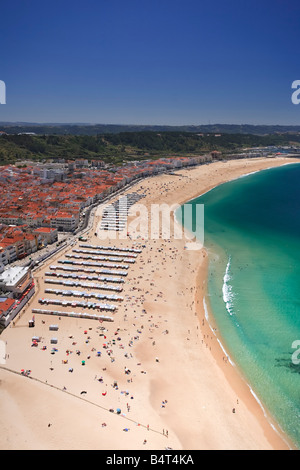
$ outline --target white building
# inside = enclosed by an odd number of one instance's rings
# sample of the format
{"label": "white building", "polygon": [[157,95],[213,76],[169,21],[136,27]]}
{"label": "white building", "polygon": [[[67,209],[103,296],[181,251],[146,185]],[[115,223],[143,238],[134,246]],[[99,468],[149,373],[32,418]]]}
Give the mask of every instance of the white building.
{"label": "white building", "polygon": [[39,227],[33,231],[33,234],[39,237],[39,241],[40,239],[42,241],[44,245],[51,244],[57,241],[58,239],[58,232],[56,228],[46,227]]}
{"label": "white building", "polygon": [[13,244],[6,245],[8,244],[2,245],[0,243],[0,262],[1,262],[5,265],[9,263],[11,263],[17,260],[17,249],[15,245]]}
{"label": "white building", "polygon": [[26,289],[28,289],[32,282],[31,271],[29,267],[14,266],[16,267],[10,267],[4,270],[0,275],[0,289],[6,292],[11,292],[15,298],[23,294]]}
{"label": "white building", "polygon": [[75,217],[73,214],[65,213],[59,213],[55,216],[51,216],[51,227],[56,229],[60,231],[74,231],[78,225],[79,221],[79,217]]}
{"label": "white building", "polygon": [[35,291],[35,287],[31,273],[31,270],[27,267],[11,267],[3,270],[0,275],[0,288],[1,292],[0,301],[0,324],[5,327],[12,321],[28,301],[33,295]]}
{"label": "white building", "polygon": [[1,266],[4,265],[8,264],[9,260],[8,259],[8,253],[6,248],[4,248],[0,247],[0,273],[1,271]]}

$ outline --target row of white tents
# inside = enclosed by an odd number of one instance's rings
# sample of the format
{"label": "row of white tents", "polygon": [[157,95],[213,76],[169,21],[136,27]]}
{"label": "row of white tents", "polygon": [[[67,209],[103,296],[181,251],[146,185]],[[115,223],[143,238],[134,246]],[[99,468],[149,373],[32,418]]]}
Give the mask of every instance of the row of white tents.
{"label": "row of white tents", "polygon": [[105,300],[122,301],[124,297],[113,294],[101,294],[94,292],[85,292],[74,290],[67,290],[53,289],[47,288],[46,290],[45,288],[45,293],[66,296],[80,297],[87,298],[95,298]]}
{"label": "row of white tents", "polygon": [[63,286],[74,287],[81,287],[85,289],[97,289],[110,290],[114,291],[121,292],[122,289],[118,289],[117,286],[110,286],[98,284],[89,284],[77,282],[67,281],[55,281],[55,279],[45,279],[45,282],[47,282],[50,284],[59,284]]}
{"label": "row of white tents", "polygon": [[87,265],[91,265],[95,266],[102,267],[117,269],[129,269],[129,266],[127,265],[118,264],[114,263],[114,264],[103,262],[91,262],[91,264],[89,264],[90,262],[79,261],[78,259],[76,260],[60,260],[57,262],[64,264],[72,264]]}
{"label": "row of white tents", "polygon": [[84,244],[79,244],[79,247],[84,248],[88,248],[100,250],[106,250],[118,252],[133,253],[140,253],[143,251],[139,248],[122,248],[114,246],[93,245]]}
{"label": "row of white tents", "polygon": [[135,192],[120,197],[113,203],[109,204],[104,207],[103,212],[100,229],[105,230],[111,230],[118,231],[123,230],[126,226],[127,219],[129,208],[145,196]]}
{"label": "row of white tents", "polygon": [[64,317],[72,317],[77,318],[94,319],[100,321],[107,321],[114,322],[113,318],[108,316],[89,313],[79,312],[69,312],[52,310],[36,309],[32,309],[32,313],[37,314],[41,314],[54,315]]}
{"label": "row of white tents", "polygon": [[38,303],[49,305],[60,305],[66,307],[71,307],[69,306],[75,307],[92,308],[92,309],[107,310],[114,311],[118,308],[114,305],[106,304],[92,302],[80,301],[66,300],[58,299],[40,298]]}
{"label": "row of white tents", "polygon": [[[83,249],[78,250],[73,249],[74,254],[66,254],[66,259],[62,260],[58,260],[59,265],[50,265],[50,272],[46,272],[45,283],[54,284],[82,289],[94,289],[108,291],[120,292],[124,289],[117,285],[119,283],[124,283],[124,277],[128,275],[129,264],[119,264],[126,262],[131,263],[135,262],[138,253],[142,251],[136,248],[128,248],[120,249],[116,247],[108,247],[88,245],[80,245]],[[45,305],[55,305],[65,307],[72,307],[88,309],[94,309],[114,312],[118,309],[115,304],[93,302],[85,299],[95,298],[96,300],[123,301],[123,297],[113,293],[108,293],[86,292],[85,290],[61,289],[53,289],[47,287],[44,293],[60,296],[65,298],[40,298],[39,303]],[[33,309],[33,313],[38,313],[63,316],[113,321],[113,318],[102,315],[92,314],[88,312],[73,312],[53,310]],[[97,280],[105,283],[83,282],[86,280],[90,281]],[[92,259],[102,260],[102,262],[94,261],[84,261]],[[67,299],[64,297],[73,297],[76,299]],[[80,271],[88,274],[79,274]]]}
{"label": "row of white tents", "polygon": [[[52,275],[56,275],[57,277],[60,275],[64,275],[61,273],[57,273],[56,274],[56,270],[60,270],[69,272],[75,272],[77,273],[78,271],[88,273],[98,273],[100,274],[102,272],[91,268],[74,267],[68,266],[62,266],[52,265],[51,264],[50,269],[55,271]],[[113,282],[120,283],[124,283],[124,279],[113,276],[90,276],[78,275],[77,274],[78,278],[85,279],[96,279],[100,281]]]}
{"label": "row of white tents", "polygon": [[[63,264],[67,264],[83,266],[90,266],[103,267],[105,266],[101,263],[95,262],[84,262],[80,261],[64,260],[58,260],[59,263]],[[101,271],[100,269],[100,274],[109,274],[116,275],[127,276],[128,273],[125,271],[115,271],[112,269],[102,269]],[[111,266],[109,267],[113,267],[115,266]]]}
{"label": "row of white tents", "polygon": [[66,254],[65,256],[69,258],[86,259],[92,259],[101,261],[116,262],[120,263],[121,262],[126,262],[132,264],[136,262],[135,258],[131,257],[122,258],[116,257],[99,256],[92,254]]}
{"label": "row of white tents", "polygon": [[137,258],[137,253],[124,254],[123,252],[116,251],[96,250],[78,249],[76,248],[72,250],[75,253],[87,254],[98,255],[109,257],[113,256],[116,257],[121,258],[127,262],[129,262],[129,258],[131,260]]}
{"label": "row of white tents", "polygon": [[121,287],[114,285],[105,284],[89,283],[77,281],[63,280],[55,279],[51,279],[45,278],[45,283],[57,284],[72,287],[88,288],[88,289],[92,288],[102,290],[110,290],[120,292],[123,290]]}

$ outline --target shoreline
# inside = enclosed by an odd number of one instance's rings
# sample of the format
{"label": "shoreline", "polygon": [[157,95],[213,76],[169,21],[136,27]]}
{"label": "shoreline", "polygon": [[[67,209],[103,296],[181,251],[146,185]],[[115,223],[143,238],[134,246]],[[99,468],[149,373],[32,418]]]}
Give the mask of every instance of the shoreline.
{"label": "shoreline", "polygon": [[[113,348],[114,362],[103,354],[100,360],[92,355],[83,369],[74,354],[67,357],[74,366],[74,374],[69,374],[62,362],[66,358],[64,350],[70,347],[69,335],[74,335],[86,355],[92,348],[99,348],[99,332],[95,321],[62,318],[59,323],[59,351],[50,357],[29,345],[31,331],[27,329],[27,319],[32,317],[31,308],[37,305],[38,295],[45,287],[44,276],[46,271],[63,253],[56,255],[36,270],[37,293],[14,327],[8,327],[0,337],[7,341],[9,356],[6,367],[18,371],[27,362],[32,370],[32,378],[36,377],[43,382],[38,384],[23,377],[14,377],[0,367],[0,390],[4,398],[0,402],[0,424],[7,436],[0,447],[12,449],[24,448],[109,449],[211,449],[287,449],[292,447],[271,426],[236,367],[222,361],[224,354],[211,329],[211,318],[206,322],[203,304],[203,294],[206,286],[208,257],[205,249],[194,253],[184,249],[184,240],[109,240],[114,245],[129,247],[134,243],[146,244],[136,264],[130,267],[124,288],[124,300],[114,317],[114,323],[105,326],[107,339]],[[207,190],[256,168],[261,169],[299,161],[280,157],[275,159],[252,159],[229,162],[217,162],[191,169],[178,169],[175,175],[160,175],[137,183],[128,191],[140,190],[146,198],[141,200],[149,208],[153,202],[182,203],[193,199]],[[43,316],[44,326],[39,315],[35,329],[40,332],[45,345],[49,339],[47,328],[54,319]],[[96,209],[87,243],[104,244],[93,233],[101,220]],[[86,389],[88,399],[104,410],[94,411],[92,406],[78,399],[82,388]],[[122,393],[127,387],[133,398],[126,413],[126,399]],[[121,422],[123,417],[131,420],[130,432],[124,433]],[[115,347],[115,330],[118,330],[125,350]],[[133,380],[128,382],[123,370],[129,362]],[[107,409],[117,407],[125,408],[121,418]],[[88,345],[83,341],[82,332],[85,328],[91,331]],[[94,377],[101,372],[105,382],[99,386]],[[111,384],[115,378],[120,382],[119,391],[114,390]],[[54,420],[53,427],[47,428],[47,420]],[[65,384],[71,395],[61,392]],[[126,342],[130,339],[133,343],[128,350]],[[101,421],[106,421],[107,427],[101,428]],[[48,389],[51,384],[60,390]],[[50,363],[55,370],[49,372]],[[106,389],[107,397],[100,393]],[[150,433],[146,428],[150,422]],[[68,246],[63,252],[71,251]]]}
{"label": "shoreline", "polygon": [[[207,290],[203,291],[200,287],[201,281],[203,284],[202,268],[199,269],[200,274],[197,278],[197,282],[198,288],[195,297],[199,303],[198,310],[198,314],[202,332],[206,339],[212,355],[216,361],[219,368],[223,371],[224,375],[238,396],[247,401],[247,406],[256,417],[263,429],[274,450],[282,450],[286,449],[293,450],[297,450],[295,443],[284,432],[268,410],[257,396],[249,383],[240,367],[235,363],[225,349],[222,335],[217,326],[212,312],[207,302]],[[203,315],[203,302],[205,300],[207,311],[207,315]],[[217,339],[217,344],[213,344],[213,339]],[[206,268],[206,273],[208,273],[208,262]]]}
{"label": "shoreline", "polygon": [[[226,379],[233,387],[237,394],[243,394],[248,395],[247,401],[250,409],[256,416],[264,429],[267,436],[275,450],[282,449],[282,442],[291,450],[297,450],[298,448],[288,435],[283,431],[278,423],[254,391],[241,369],[233,360],[225,348],[222,334],[217,327],[213,313],[208,301],[207,281],[209,270],[209,254],[204,244],[203,249],[205,252],[206,261],[204,266],[199,266],[198,272],[196,278],[195,304],[197,305],[197,313],[202,332],[205,338],[210,338],[206,344],[210,344],[210,350],[219,367],[224,373]],[[182,204],[192,201],[221,185],[247,176],[253,174],[273,168],[275,166],[271,166],[246,173],[238,176],[221,182],[198,194],[190,199],[186,199]],[[286,162],[278,166],[300,163],[299,161]],[[219,344],[212,346],[212,334]],[[175,218],[175,224],[179,222]],[[250,393],[253,399],[251,400]]]}

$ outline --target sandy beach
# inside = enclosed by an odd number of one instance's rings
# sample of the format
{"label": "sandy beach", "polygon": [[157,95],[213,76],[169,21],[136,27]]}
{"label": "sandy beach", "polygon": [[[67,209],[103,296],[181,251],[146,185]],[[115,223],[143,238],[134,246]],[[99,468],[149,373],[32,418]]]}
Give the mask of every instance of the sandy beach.
{"label": "sandy beach", "polygon": [[[6,358],[0,365],[0,427],[3,436],[0,446],[1,450],[32,449],[49,449],[162,450],[169,448],[177,450],[208,449],[212,450],[235,449],[288,449],[294,447],[258,403],[240,372],[225,357],[217,339],[222,340],[210,314],[208,323],[203,306],[203,296],[206,291],[208,257],[205,249],[194,251],[185,249],[186,239],[152,239],[134,238],[101,240],[95,235],[101,220],[101,205],[93,217],[93,228],[89,231],[87,244],[140,249],[136,262],[128,267],[128,275],[123,279],[122,301],[112,302],[118,307],[114,313],[103,313],[114,318],[111,322],[35,314],[35,328],[27,327],[34,307],[51,310],[51,305],[41,306],[39,298],[56,299],[55,294],[45,294],[45,289],[69,289],[45,282],[51,265],[57,265],[83,243],[78,241],[75,245],[57,254],[34,272],[36,293],[19,317],[0,336],[5,345]],[[279,157],[270,159],[257,158],[208,164],[191,169],[180,169],[173,174],[160,175],[145,179],[124,192],[141,194],[139,203],[150,209],[151,204],[181,204],[224,182],[255,171],[300,160]],[[32,336],[42,337],[36,348],[32,346]],[[52,307],[58,310],[74,311],[73,307]],[[31,371],[27,378],[20,374],[22,369]],[[58,325],[58,331],[50,331],[49,327],[54,324]],[[50,344],[53,337],[57,337],[57,344]]]}

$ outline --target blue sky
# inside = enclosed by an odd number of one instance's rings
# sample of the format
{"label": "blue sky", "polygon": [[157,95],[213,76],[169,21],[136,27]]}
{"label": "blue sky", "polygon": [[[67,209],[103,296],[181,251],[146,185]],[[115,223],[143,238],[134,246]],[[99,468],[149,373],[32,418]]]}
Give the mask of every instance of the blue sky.
{"label": "blue sky", "polygon": [[166,124],[171,125],[221,123],[280,124],[300,124],[300,107],[291,103],[291,83],[300,78],[299,56],[300,18],[300,2],[292,0],[148,0],[87,0],[83,1],[55,0],[1,2],[1,29],[0,79],[6,83],[6,105],[0,105],[0,121],[113,123],[118,124]]}

